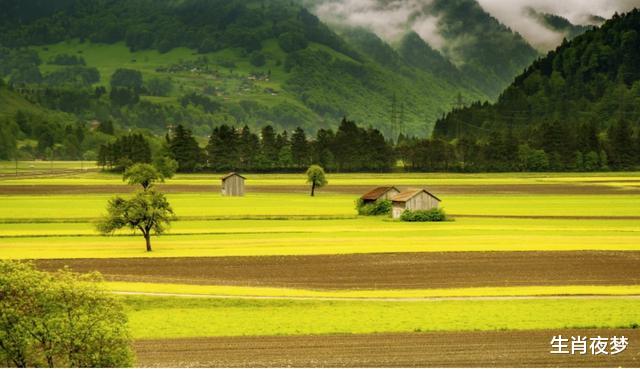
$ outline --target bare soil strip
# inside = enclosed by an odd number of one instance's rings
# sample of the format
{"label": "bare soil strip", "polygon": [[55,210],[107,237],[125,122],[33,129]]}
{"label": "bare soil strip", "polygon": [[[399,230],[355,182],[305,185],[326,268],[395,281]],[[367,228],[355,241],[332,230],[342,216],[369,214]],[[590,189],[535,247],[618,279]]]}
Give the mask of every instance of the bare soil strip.
{"label": "bare soil strip", "polygon": [[272,296],[230,295],[195,294],[179,293],[128,292],[115,291],[112,294],[127,296],[161,297],[184,298],[188,298],[234,300],[283,300],[306,301],[357,301],[390,302],[431,302],[454,301],[503,301],[526,300],[587,300],[602,299],[611,300],[620,299],[618,300],[640,299],[640,295],[556,295],[534,296],[466,296],[444,297],[336,297]]}
{"label": "bare soil strip", "polygon": [[229,257],[213,258],[159,258],[39,260],[35,263],[44,270],[57,270],[67,265],[77,272],[100,271],[110,280],[121,281],[210,285],[261,286],[318,289],[408,289],[569,285],[629,285],[640,284],[640,252],[610,251],[581,251],[577,252],[465,252],[373,254],[306,256]]}
{"label": "bare soil strip", "polygon": [[[433,192],[444,195],[489,194],[538,194],[561,195],[569,194],[580,195],[619,195],[640,194],[640,188],[630,186],[621,188],[607,185],[589,184],[580,185],[570,184],[519,184],[491,185],[431,185],[424,183],[406,187],[427,187]],[[53,185],[39,184],[37,185],[0,185],[0,195],[58,195],[81,194],[105,194],[128,193],[135,191],[131,186],[121,185]],[[163,191],[169,193],[195,193],[220,192],[220,187],[218,183],[212,185],[192,184],[167,184],[157,186]],[[266,193],[305,193],[309,190],[307,186],[297,185],[276,185],[254,186],[250,185],[246,187],[247,192]],[[360,195],[370,190],[373,186],[347,185],[330,185],[321,191],[333,193]]]}
{"label": "bare soil strip", "polygon": [[[143,367],[640,367],[640,330],[615,330],[599,329],[593,330],[462,332],[351,335],[272,337],[253,337],[213,338],[136,341],[137,365]],[[626,336],[629,340],[629,346],[623,353],[613,356],[573,355],[552,355],[550,342],[553,337],[561,334],[569,339],[573,336],[601,337]]]}

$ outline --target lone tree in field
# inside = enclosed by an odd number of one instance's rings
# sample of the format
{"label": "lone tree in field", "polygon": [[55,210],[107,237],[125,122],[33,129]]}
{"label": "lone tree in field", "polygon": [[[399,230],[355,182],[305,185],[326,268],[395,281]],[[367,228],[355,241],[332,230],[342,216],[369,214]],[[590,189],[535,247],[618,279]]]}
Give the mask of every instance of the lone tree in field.
{"label": "lone tree in field", "polygon": [[329,183],[326,178],[325,173],[323,168],[317,165],[311,165],[306,172],[307,176],[307,183],[311,183],[311,197],[315,196],[315,192],[316,188],[320,188],[325,186]]}
{"label": "lone tree in field", "polygon": [[109,235],[122,228],[127,228],[140,231],[145,239],[147,252],[152,252],[151,239],[152,232],[158,235],[163,234],[174,218],[174,213],[167,199],[163,194],[153,190],[138,191],[132,199],[125,199],[120,197],[116,197],[109,201],[107,208],[107,215],[98,223],[97,228],[102,234]]}
{"label": "lone tree in field", "polygon": [[126,169],[123,176],[123,181],[127,182],[130,185],[141,185],[144,191],[146,191],[153,186],[154,183],[159,182],[164,182],[164,175],[157,169],[153,165],[147,164],[135,164]]}
{"label": "lone tree in field", "polygon": [[106,291],[101,284],[102,279],[98,274],[78,275],[66,270],[53,274],[37,271],[33,264],[13,261],[0,261],[0,367],[129,367],[133,365],[133,356],[129,334],[127,330],[127,317],[121,302],[113,295]]}

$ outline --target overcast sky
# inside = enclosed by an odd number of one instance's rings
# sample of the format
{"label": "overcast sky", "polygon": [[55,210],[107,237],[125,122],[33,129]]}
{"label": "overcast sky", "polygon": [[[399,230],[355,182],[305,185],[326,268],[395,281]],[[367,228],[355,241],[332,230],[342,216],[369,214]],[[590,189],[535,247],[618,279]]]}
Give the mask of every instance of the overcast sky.
{"label": "overcast sky", "polygon": [[[393,42],[410,30],[415,31],[434,48],[441,50],[445,42],[438,32],[438,19],[418,12],[423,6],[433,0],[316,0],[316,12],[326,22],[336,24],[345,23],[351,26],[359,26],[369,28],[387,41]],[[640,6],[640,0],[477,0],[484,9],[507,26],[518,32],[535,47],[542,51],[546,51],[555,47],[562,41],[564,35],[548,30],[529,15],[528,9],[532,8],[540,12],[555,14],[565,17],[575,24],[589,24],[592,14],[608,19],[616,12],[624,12]]]}

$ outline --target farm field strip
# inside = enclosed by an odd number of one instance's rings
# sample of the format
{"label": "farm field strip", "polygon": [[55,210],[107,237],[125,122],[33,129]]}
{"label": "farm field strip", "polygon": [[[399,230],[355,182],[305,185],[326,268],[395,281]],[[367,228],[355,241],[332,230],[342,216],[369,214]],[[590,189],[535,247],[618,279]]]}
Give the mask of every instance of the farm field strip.
{"label": "farm field strip", "polygon": [[143,294],[198,295],[203,297],[214,298],[222,297],[229,298],[237,297],[254,298],[294,298],[317,299],[394,299],[457,298],[520,297],[545,296],[549,297],[568,296],[636,296],[640,298],[640,285],[626,286],[532,286],[506,287],[493,287],[446,289],[420,289],[386,290],[382,289],[370,290],[334,290],[330,291],[284,288],[229,286],[215,286],[125,282],[106,282],[106,286],[109,290],[120,293]]}
{"label": "farm field strip", "polygon": [[[175,367],[423,367],[513,367],[517,362],[537,367],[636,367],[640,357],[639,345],[640,339],[640,330],[623,329],[554,330],[452,332],[433,332],[423,333],[310,335],[257,337],[222,337],[183,339],[140,340],[134,342],[138,366]],[[557,334],[565,337],[580,336],[629,337],[630,347],[622,354],[602,357],[566,355],[549,355],[549,339]]]}
{"label": "farm field strip", "polygon": [[637,308],[638,300],[631,298],[586,298],[578,300],[526,299],[484,301],[427,301],[405,302],[357,301],[326,301],[218,299],[163,297],[137,297],[130,296],[123,298],[126,304],[133,337],[137,339],[233,336],[257,336],[314,334],[452,331],[479,331],[582,328],[586,327],[609,328],[625,328],[636,326],[640,320],[640,312]]}
{"label": "farm field strip", "polygon": [[[640,182],[640,172],[608,172],[606,173],[516,173],[467,174],[445,173],[373,173],[329,174],[330,185],[440,185],[455,184],[478,185],[505,184],[534,184],[557,183],[573,185],[580,185],[584,183],[605,183],[618,186],[627,184]],[[48,179],[41,178],[35,179],[24,179],[7,177],[0,179],[0,185],[7,184],[29,184],[33,185],[44,184],[76,185],[99,184],[110,184],[115,185],[122,184],[122,177],[118,174],[95,172],[88,172],[68,178],[55,177]],[[306,186],[304,174],[246,174],[248,178],[247,184],[253,186],[284,186],[295,185]],[[218,185],[223,174],[178,174],[172,179],[168,180],[166,184],[201,185]],[[55,162],[55,169],[80,169],[80,162],[73,163]],[[0,162],[0,171],[10,172],[15,169],[15,162]],[[45,171],[48,167],[48,162],[35,162],[37,167]],[[84,168],[95,168],[95,163],[84,162]],[[34,164],[28,163],[20,163],[20,168]]]}
{"label": "farm field strip", "polygon": [[[449,214],[457,214],[491,216],[540,216],[587,217],[591,216],[608,217],[640,217],[640,195],[602,195],[598,196],[582,195],[497,195],[455,196],[451,195],[445,198],[442,204]],[[242,198],[224,198],[216,193],[191,193],[189,194],[171,194],[167,195],[178,217],[256,217],[319,216],[352,217],[356,214],[354,208],[357,195],[323,194],[315,198],[299,194],[258,194],[254,193]],[[88,195],[12,196],[0,196],[0,222],[34,221],[38,219],[53,220],[74,219],[95,219],[103,215],[107,201],[113,196],[92,194]]]}
{"label": "farm field strip", "polygon": [[36,260],[36,266],[42,270],[56,271],[66,266],[77,272],[100,271],[108,281],[211,286],[272,287],[299,290],[328,291],[353,290],[417,290],[454,289],[476,287],[563,286],[605,286],[640,285],[640,252],[611,251],[537,252],[467,252],[359,254],[313,256],[276,256],[160,258],[100,259],[70,259]]}
{"label": "farm field strip", "polygon": [[524,234],[520,231],[474,231],[450,233],[445,231],[438,235],[430,232],[421,235],[403,234],[400,238],[396,233],[375,235],[364,232],[309,233],[271,234],[238,234],[165,236],[154,239],[155,252],[147,254],[141,246],[141,237],[111,237],[89,236],[85,237],[3,238],[0,242],[0,258],[7,259],[105,258],[148,257],[197,257],[292,255],[317,255],[406,252],[525,251],[640,250],[640,235],[636,233],[612,233],[605,235],[583,232],[571,232],[565,235],[543,231],[536,234]]}
{"label": "farm field strip", "polygon": [[[569,235],[573,232],[584,234],[597,234],[604,235],[617,233],[624,234],[640,233],[640,222],[633,220],[558,219],[542,221],[532,221],[528,219],[501,219],[498,224],[494,218],[470,218],[462,217],[451,222],[435,223],[431,224],[396,222],[380,217],[354,217],[339,219],[314,219],[302,220],[298,219],[284,220],[279,219],[205,220],[176,221],[168,231],[167,235],[204,235],[227,234],[291,234],[302,233],[306,234],[343,232],[370,233],[372,226],[379,233],[395,233],[418,232],[431,232],[435,237],[454,232],[463,235],[467,232],[518,232],[555,232],[560,235]],[[95,228],[95,224],[90,222],[32,223],[19,221],[15,223],[0,223],[0,238],[29,237],[75,236],[79,237],[99,235]],[[116,235],[125,237],[133,235],[131,231],[119,231]]]}

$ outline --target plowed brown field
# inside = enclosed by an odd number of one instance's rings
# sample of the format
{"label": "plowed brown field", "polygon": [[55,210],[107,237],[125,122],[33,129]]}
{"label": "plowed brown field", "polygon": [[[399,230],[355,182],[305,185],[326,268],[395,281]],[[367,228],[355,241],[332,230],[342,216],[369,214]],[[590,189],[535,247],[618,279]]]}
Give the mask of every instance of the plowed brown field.
{"label": "plowed brown field", "polygon": [[46,270],[58,270],[66,265],[79,272],[100,271],[110,280],[213,285],[267,286],[282,287],[326,289],[396,289],[522,286],[565,285],[627,285],[640,284],[640,252],[595,251],[591,252],[481,252],[437,253],[360,254],[348,255],[197,258],[101,259],[42,260],[35,261],[39,267]]}
{"label": "plowed brown field", "polygon": [[[137,341],[135,345],[139,366],[148,367],[457,367],[640,367],[640,330],[604,330],[464,332],[356,335],[215,338]],[[626,352],[613,356],[573,355],[553,355],[549,353],[551,337],[560,334],[568,338],[572,336],[602,337],[626,336],[630,342]]]}

